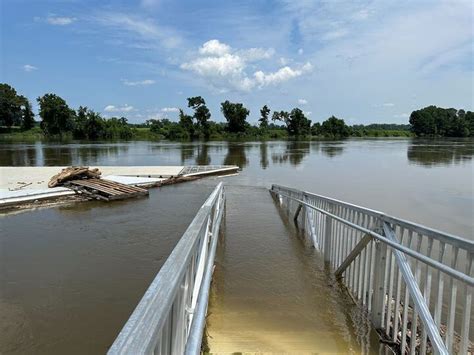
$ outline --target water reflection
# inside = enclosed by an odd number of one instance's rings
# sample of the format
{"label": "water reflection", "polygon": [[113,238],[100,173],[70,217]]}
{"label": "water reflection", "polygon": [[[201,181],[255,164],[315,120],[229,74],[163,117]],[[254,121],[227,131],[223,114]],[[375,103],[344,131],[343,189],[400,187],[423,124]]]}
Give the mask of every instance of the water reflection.
{"label": "water reflection", "polygon": [[268,151],[268,146],[267,142],[262,142],[260,145],[260,166],[264,169],[265,169],[269,166]]}
{"label": "water reflection", "polygon": [[197,146],[197,150],[196,163],[198,165],[208,165],[211,163],[211,159],[209,155],[209,146],[206,144],[202,144]]}
{"label": "water reflection", "polygon": [[344,151],[344,147],[343,143],[333,143],[335,144],[321,146],[321,152],[328,157],[331,158],[342,155]]}
{"label": "water reflection", "polygon": [[32,166],[37,165],[37,154],[38,148],[34,145],[25,145],[23,146],[11,145],[6,147],[6,149],[2,149],[2,154],[0,154],[0,165],[5,166]]}
{"label": "water reflection", "polygon": [[181,165],[185,165],[187,160],[188,160],[194,157],[194,147],[195,146],[182,144],[182,145],[179,146],[180,150],[181,158]]}
{"label": "water reflection", "polygon": [[246,157],[245,145],[240,143],[229,143],[231,142],[227,143],[228,151],[227,149],[227,154],[224,159],[224,165],[236,165],[240,167],[241,169],[247,166],[248,162],[247,155]]}
{"label": "water reflection", "polygon": [[409,145],[407,151],[407,158],[410,163],[426,167],[443,166],[457,165],[471,160],[474,154],[474,140],[468,140],[464,142],[448,142],[425,141],[413,140]]}
{"label": "water reflection", "polygon": [[310,142],[298,141],[290,141],[286,143],[285,151],[282,153],[272,153],[272,162],[275,164],[286,164],[288,161],[291,165],[296,166],[300,165],[303,160],[310,152]]}

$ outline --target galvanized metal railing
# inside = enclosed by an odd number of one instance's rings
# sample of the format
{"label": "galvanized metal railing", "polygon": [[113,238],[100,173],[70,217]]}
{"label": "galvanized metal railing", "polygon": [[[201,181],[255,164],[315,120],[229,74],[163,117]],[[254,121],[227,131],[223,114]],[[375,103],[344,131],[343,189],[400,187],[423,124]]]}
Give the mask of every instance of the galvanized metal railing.
{"label": "galvanized metal railing", "polygon": [[370,319],[380,335],[400,353],[421,354],[431,353],[448,354],[472,354],[474,350],[472,343],[474,315],[472,310],[474,242],[407,221],[386,215],[380,212],[315,194],[273,184],[271,191],[281,206],[298,223],[299,216],[306,235],[312,240],[314,246],[320,251],[331,268],[346,287],[355,301],[366,310]]}
{"label": "galvanized metal railing", "polygon": [[221,182],[211,194],[203,205],[166,261],[109,350],[108,354],[200,354],[201,344],[204,328],[214,261],[220,226],[224,209],[225,199],[223,184]]}

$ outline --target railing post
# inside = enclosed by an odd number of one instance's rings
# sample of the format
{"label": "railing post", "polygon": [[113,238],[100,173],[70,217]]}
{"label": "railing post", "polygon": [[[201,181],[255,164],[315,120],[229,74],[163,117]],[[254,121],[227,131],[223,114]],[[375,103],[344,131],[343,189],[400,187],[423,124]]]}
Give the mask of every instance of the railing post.
{"label": "railing post", "polygon": [[[325,220],[325,231],[324,252],[324,259],[326,262],[330,262],[330,257],[331,251],[332,245],[331,247],[332,235],[332,218],[328,215],[326,215]],[[332,208],[330,206],[328,211],[332,212]]]}
{"label": "railing post", "polygon": [[[375,258],[374,279],[372,301],[372,321],[376,329],[380,329],[383,328],[383,318],[385,298],[384,285],[384,279],[386,264],[386,259],[387,245],[384,243],[374,239],[375,247]],[[391,302],[391,300],[387,300],[387,302]]]}
{"label": "railing post", "polygon": [[[306,233],[307,226],[306,228],[307,211],[307,207],[308,206],[304,205],[302,207],[302,218],[301,220],[302,222],[303,229]],[[302,196],[302,200],[305,202],[307,202],[306,196],[303,192]]]}

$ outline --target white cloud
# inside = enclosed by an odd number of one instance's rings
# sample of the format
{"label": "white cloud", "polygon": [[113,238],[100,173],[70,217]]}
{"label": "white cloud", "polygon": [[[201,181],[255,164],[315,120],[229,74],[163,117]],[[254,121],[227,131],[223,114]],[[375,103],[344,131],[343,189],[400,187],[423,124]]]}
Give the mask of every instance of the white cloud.
{"label": "white cloud", "polygon": [[139,81],[130,81],[126,79],[123,79],[122,82],[127,86],[142,86],[151,85],[155,83],[155,81],[150,79],[143,80]]}
{"label": "white cloud", "polygon": [[135,110],[134,107],[126,104],[123,106],[121,106],[107,105],[104,109],[105,112],[130,112]]}
{"label": "white cloud", "polygon": [[29,64],[25,64],[23,67],[23,70],[26,72],[31,72],[37,70],[38,68],[34,66]]}
{"label": "white cloud", "polygon": [[307,116],[311,116],[312,114],[312,112],[310,111],[303,111],[304,115]]}
{"label": "white cloud", "polygon": [[298,103],[301,105],[305,105],[309,102],[305,99],[301,98],[299,100],[298,98]]}
{"label": "white cloud", "polygon": [[270,58],[274,55],[275,51],[273,48],[266,49],[260,48],[249,48],[251,49],[241,50],[237,52],[237,55],[246,61],[250,62],[257,61]]}
{"label": "white cloud", "polygon": [[204,43],[202,47],[200,48],[199,49],[199,53],[203,55],[220,56],[221,56],[225,55],[229,53],[231,49],[231,47],[226,44],[222,43],[219,40],[213,39]]}
{"label": "white cloud", "polygon": [[[94,18],[96,22],[113,30],[111,34],[115,37],[122,33],[127,33],[132,35],[131,47],[144,49],[155,48],[175,49],[182,45],[182,38],[174,29],[160,25],[151,19],[122,13],[108,12],[102,12]],[[128,37],[124,39],[130,40]]]}
{"label": "white cloud", "polygon": [[381,106],[386,107],[392,107],[396,105],[393,103],[383,103],[383,105]]}
{"label": "white cloud", "polygon": [[45,19],[48,24],[60,26],[70,25],[71,24],[77,20],[75,17],[69,17],[53,16],[49,16]]}
{"label": "white cloud", "polygon": [[304,51],[301,47],[298,51],[298,54],[301,55],[305,52]]}
{"label": "white cloud", "polygon": [[178,112],[179,110],[179,108],[173,107],[165,107],[160,110],[163,112]]}
{"label": "white cloud", "polygon": [[244,91],[249,91],[256,87],[260,88],[269,85],[275,85],[299,76],[309,71],[313,68],[309,62],[298,68],[292,68],[288,66],[283,67],[274,72],[265,73],[261,70],[255,71],[251,77],[247,72],[248,66],[250,62],[271,58],[274,53],[273,49],[252,48],[247,50],[233,50],[229,45],[222,43],[217,40],[211,40],[203,44],[199,49],[199,56],[192,60],[181,65],[182,69],[191,71],[197,74],[203,78],[214,87],[222,91],[233,89]]}

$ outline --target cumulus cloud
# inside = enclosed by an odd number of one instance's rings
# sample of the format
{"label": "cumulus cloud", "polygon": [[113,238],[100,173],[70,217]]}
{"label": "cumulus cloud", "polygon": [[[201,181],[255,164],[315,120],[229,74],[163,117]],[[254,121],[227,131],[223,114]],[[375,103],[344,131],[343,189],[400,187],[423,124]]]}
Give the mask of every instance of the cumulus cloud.
{"label": "cumulus cloud", "polygon": [[203,55],[220,56],[221,56],[225,55],[229,53],[231,49],[231,47],[215,39],[205,42],[199,49],[199,53]]}
{"label": "cumulus cloud", "polygon": [[126,79],[123,79],[122,82],[127,86],[142,86],[151,85],[155,83],[155,81],[150,79],[143,80],[139,81],[130,81]]}
{"label": "cumulus cloud", "polygon": [[75,17],[71,17],[53,16],[49,16],[46,18],[46,22],[51,25],[63,26],[72,24],[74,22],[77,20]]}
{"label": "cumulus cloud", "polygon": [[163,112],[178,112],[179,110],[179,108],[173,107],[165,107],[160,110]]}
{"label": "cumulus cloud", "polygon": [[298,100],[298,104],[303,105],[305,105],[309,102],[305,99],[301,98],[299,99]]}
{"label": "cumulus cloud", "polygon": [[249,91],[254,88],[259,88],[270,85],[276,85],[302,75],[304,73],[309,71],[313,68],[309,62],[297,68],[292,68],[288,66],[283,67],[274,72],[270,72],[266,73],[261,70],[257,70],[251,75],[248,74],[249,63],[271,58],[274,53],[274,49],[253,48],[242,50],[234,50],[228,45],[217,40],[213,39],[203,44],[199,49],[198,57],[181,65],[181,69],[191,71],[199,75],[216,88],[226,92],[229,88],[244,91]]}
{"label": "cumulus cloud", "polygon": [[31,72],[37,70],[38,68],[34,66],[29,64],[25,64],[23,67],[23,70],[26,72]]}
{"label": "cumulus cloud", "polygon": [[107,105],[104,109],[105,112],[130,112],[136,109],[133,108],[135,107],[126,104],[123,106]]}

